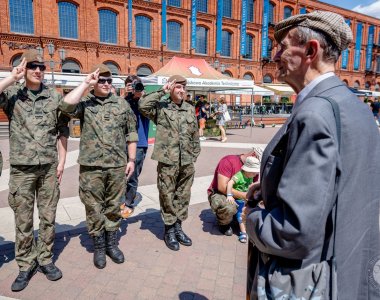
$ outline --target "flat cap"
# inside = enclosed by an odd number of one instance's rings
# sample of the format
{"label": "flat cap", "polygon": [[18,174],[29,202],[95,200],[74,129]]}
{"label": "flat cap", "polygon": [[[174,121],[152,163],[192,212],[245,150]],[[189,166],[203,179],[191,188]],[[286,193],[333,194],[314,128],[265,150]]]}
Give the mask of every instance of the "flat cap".
{"label": "flat cap", "polygon": [[109,68],[104,64],[97,64],[93,66],[91,70],[91,73],[97,70],[98,68],[99,70],[99,75],[106,76],[107,76],[107,77],[112,75],[112,74]]}
{"label": "flat cap", "polygon": [[25,58],[27,63],[32,62],[38,62],[42,64],[44,63],[42,57],[36,49],[30,49],[26,51],[22,54],[21,61],[24,57]]}
{"label": "flat cap", "polygon": [[341,51],[345,50],[351,42],[353,38],[352,32],[350,28],[345,22],[344,18],[340,15],[332,12],[324,11],[314,11],[307,14],[302,14],[293,16],[286,19],[276,24],[274,34],[276,41],[281,42],[284,38],[289,30],[295,27],[299,26],[309,28],[318,31],[322,32],[328,36],[337,47]]}
{"label": "flat cap", "polygon": [[184,76],[178,75],[172,75],[168,80],[168,82],[171,82],[175,80],[175,82],[183,85],[186,85],[187,82],[186,78],[182,77]]}

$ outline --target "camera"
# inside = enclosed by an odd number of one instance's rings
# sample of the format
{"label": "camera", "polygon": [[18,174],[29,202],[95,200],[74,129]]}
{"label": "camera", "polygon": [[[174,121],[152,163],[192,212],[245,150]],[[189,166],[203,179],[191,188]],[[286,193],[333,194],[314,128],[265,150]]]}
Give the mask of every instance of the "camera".
{"label": "camera", "polygon": [[137,92],[142,92],[144,89],[144,85],[140,82],[133,82],[132,84],[132,88]]}

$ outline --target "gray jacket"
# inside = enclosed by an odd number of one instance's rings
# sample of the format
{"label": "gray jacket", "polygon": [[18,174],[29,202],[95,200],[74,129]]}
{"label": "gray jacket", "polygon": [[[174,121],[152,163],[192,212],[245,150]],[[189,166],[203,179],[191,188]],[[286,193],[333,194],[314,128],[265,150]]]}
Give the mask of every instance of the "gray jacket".
{"label": "gray jacket", "polygon": [[[380,264],[379,247],[379,208],[380,186],[377,181],[380,176],[380,145],[379,132],[368,106],[363,103],[336,77],[331,77],[319,83],[295,110],[264,151],[261,168],[261,186],[266,209],[252,212],[247,219],[247,231],[251,240],[261,252],[279,257],[282,262],[303,267],[330,257],[332,250],[332,238],[328,244],[327,253],[322,253],[325,240],[329,240],[332,230],[335,181],[336,174],[340,174],[338,189],[338,204],[336,234],[336,249],[339,299],[380,299],[380,282],[376,282],[373,274],[375,262]],[[332,108],[329,102],[316,96],[332,97],[339,106],[341,118],[341,149],[339,154],[335,120]],[[283,147],[276,147],[279,143],[283,143]]]}

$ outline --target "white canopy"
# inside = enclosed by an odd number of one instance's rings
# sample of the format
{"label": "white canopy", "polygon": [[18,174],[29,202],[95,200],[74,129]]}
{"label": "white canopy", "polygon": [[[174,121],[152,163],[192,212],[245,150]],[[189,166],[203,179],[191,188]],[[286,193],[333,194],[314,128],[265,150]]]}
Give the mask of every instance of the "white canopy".
{"label": "white canopy", "polygon": [[252,88],[248,89],[244,89],[228,90],[218,91],[214,92],[217,94],[234,95],[250,95],[269,96],[273,96],[274,94],[274,92],[263,88],[259,86],[254,85]]}

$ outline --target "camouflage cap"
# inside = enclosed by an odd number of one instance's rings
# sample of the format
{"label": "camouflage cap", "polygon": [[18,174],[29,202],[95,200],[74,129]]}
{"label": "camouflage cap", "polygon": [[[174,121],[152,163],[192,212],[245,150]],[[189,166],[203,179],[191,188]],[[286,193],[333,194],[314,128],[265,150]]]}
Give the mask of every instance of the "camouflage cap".
{"label": "camouflage cap", "polygon": [[186,78],[182,77],[184,76],[178,75],[172,75],[168,80],[168,82],[171,82],[175,80],[175,82],[183,85],[186,85],[187,82]]}
{"label": "camouflage cap", "polygon": [[21,60],[25,58],[27,63],[32,62],[38,62],[43,64],[44,62],[41,55],[39,53],[36,49],[30,49],[26,51],[22,54]]}
{"label": "camouflage cap", "polygon": [[277,42],[281,42],[285,37],[288,31],[293,28],[299,26],[309,28],[314,30],[323,32],[325,34],[330,38],[340,51],[346,49],[351,42],[353,38],[352,32],[349,26],[345,22],[344,18],[340,15],[332,12],[324,11],[314,11],[307,14],[302,14],[293,16],[286,19],[278,23],[275,27],[275,31],[274,35]]}
{"label": "camouflage cap", "polygon": [[91,73],[97,70],[98,68],[99,70],[99,75],[110,77],[112,74],[110,69],[104,64],[96,64],[98,65],[94,65],[91,69]]}

